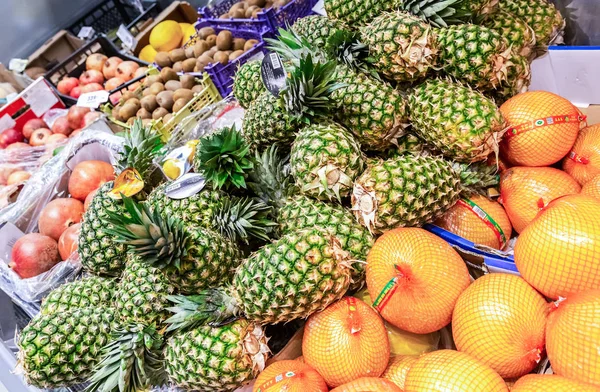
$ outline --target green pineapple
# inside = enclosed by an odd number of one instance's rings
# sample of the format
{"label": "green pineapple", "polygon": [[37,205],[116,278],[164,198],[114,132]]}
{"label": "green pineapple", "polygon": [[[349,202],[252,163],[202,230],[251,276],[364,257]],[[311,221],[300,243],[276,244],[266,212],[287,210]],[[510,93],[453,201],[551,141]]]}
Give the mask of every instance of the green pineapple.
{"label": "green pineapple", "polygon": [[506,127],[506,123],[495,103],[480,93],[456,83],[432,79],[414,88],[408,97],[408,104],[414,132],[428,144],[434,147],[446,157],[458,161],[467,163],[485,160],[492,153],[498,151],[498,143]]}
{"label": "green pineapple", "polygon": [[43,314],[61,313],[79,308],[96,307],[111,304],[115,289],[117,284],[115,280],[95,276],[91,276],[79,280],[67,283],[50,292],[47,297],[43,300],[40,311]]}
{"label": "green pineapple", "polygon": [[346,24],[338,20],[334,20],[320,15],[311,15],[298,19],[291,28],[296,34],[303,37],[312,45],[316,47],[323,48],[325,47],[329,39],[336,33],[342,30],[347,31],[351,30]]}
{"label": "green pineapple", "polygon": [[416,154],[423,155],[429,153],[426,143],[421,139],[417,136],[413,134],[406,134],[399,139],[397,145],[386,151],[380,156],[383,158],[394,158],[402,155],[409,154]]}
{"label": "green pineapple", "polygon": [[68,310],[51,314],[39,314],[32,319],[18,337],[18,363],[23,368],[27,382],[32,385],[39,388],[55,388],[72,386],[87,381],[94,367],[100,360],[102,347],[106,345],[110,338],[110,334],[114,319],[113,311],[104,307],[93,307]]}
{"label": "green pineapple", "polygon": [[353,189],[352,202],[354,214],[361,224],[374,233],[382,233],[393,228],[419,226],[434,221],[456,203],[462,192],[487,187],[497,184],[498,176],[491,173],[493,167],[471,169],[465,165],[454,164],[438,157],[409,154],[386,160],[377,160],[370,163],[367,169],[357,180]]}
{"label": "green pineapple", "polygon": [[563,35],[566,22],[563,17],[553,4],[544,0],[500,0],[500,8],[511,13],[520,18],[534,30],[537,43],[539,49],[545,49],[548,45],[558,44],[563,42]]}
{"label": "green pineapple", "polygon": [[395,0],[391,1],[385,0],[325,0],[324,5],[327,14],[330,18],[344,22],[352,26],[359,25],[363,25],[367,23],[383,12],[396,8],[400,1]]}
{"label": "green pineapple", "polygon": [[507,79],[494,91],[490,92],[492,96],[496,98],[496,102],[500,105],[507,100],[516,95],[527,91],[531,82],[531,68],[530,63],[527,57],[518,55],[514,55],[511,61],[512,64],[507,75]]}
{"label": "green pineapple", "polygon": [[504,10],[501,10],[491,15],[481,22],[482,25],[498,32],[505,38],[512,47],[513,52],[529,58],[534,53],[534,49],[536,44],[536,38],[533,30],[524,20],[509,12]]}
{"label": "green pineapple", "polygon": [[359,146],[352,134],[339,125],[333,122],[325,122],[307,126],[298,133],[291,150],[291,173],[294,178],[299,189],[306,194],[318,198],[333,200],[335,197],[341,204],[341,198],[349,195],[354,180],[364,169],[364,158]]}
{"label": "green pineapple", "polygon": [[225,392],[232,391],[253,379],[264,369],[269,352],[267,340],[260,326],[242,319],[233,323],[219,327],[202,326],[185,332],[178,333],[169,338],[164,350],[165,368],[171,383],[182,389],[203,392]]}
{"label": "green pineapple", "polygon": [[247,109],[253,101],[255,101],[262,93],[266,91],[262,81],[261,70],[261,61],[249,61],[241,66],[235,75],[233,87],[233,94],[243,108]]}

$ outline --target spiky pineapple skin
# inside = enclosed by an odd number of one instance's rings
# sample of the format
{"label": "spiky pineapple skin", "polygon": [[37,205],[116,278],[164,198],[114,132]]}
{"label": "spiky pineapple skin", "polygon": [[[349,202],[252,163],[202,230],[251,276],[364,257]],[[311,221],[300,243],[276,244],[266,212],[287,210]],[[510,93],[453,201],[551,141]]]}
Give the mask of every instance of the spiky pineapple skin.
{"label": "spiky pineapple skin", "polygon": [[[171,382],[180,388],[202,392],[226,392],[233,391],[244,383],[256,377],[258,371],[243,344],[249,333],[259,327],[243,319],[218,328],[206,326],[196,328],[184,333],[177,333],[168,340],[164,350],[165,356],[165,369]],[[261,345],[266,345],[266,338],[262,337],[256,342]]]}
{"label": "spiky pineapple skin", "polygon": [[292,30],[297,34],[305,38],[308,42],[314,46],[321,48],[324,48],[329,38],[338,31],[343,30],[349,30],[348,26],[344,23],[342,21],[330,19],[324,16],[318,15],[311,15],[304,17],[297,20],[292,27]]}
{"label": "spiky pineapple skin", "polygon": [[262,84],[261,67],[261,61],[251,61],[244,64],[239,68],[234,80],[233,91],[234,96],[238,101],[242,107],[247,109],[253,101],[255,101],[262,93],[266,91],[263,82]]}
{"label": "spiky pineapple skin", "polygon": [[61,313],[47,314],[39,314],[31,320],[18,337],[19,355],[19,361],[25,372],[26,381],[37,388],[54,388],[71,386],[86,381],[101,357],[101,349],[109,341],[111,329],[114,322],[114,315],[111,309],[100,307],[69,310]]}
{"label": "spiky pineapple skin", "polygon": [[328,16],[333,19],[339,20],[351,25],[360,24],[358,25],[364,24],[370,21],[381,13],[395,8],[398,2],[397,1],[367,0],[325,0],[324,6]]}
{"label": "spiky pineapple skin", "polygon": [[520,18],[534,30],[538,46],[545,47],[553,43],[560,43],[565,24],[565,20],[554,5],[544,0],[502,0],[500,4],[500,8],[509,12]]}
{"label": "spiky pineapple skin", "polygon": [[467,163],[484,160],[497,148],[497,144],[505,127],[505,122],[501,113],[494,102],[480,93],[459,84],[441,80],[429,80],[415,88],[408,96],[408,104],[410,111],[410,117],[415,133],[429,144],[433,146],[445,156],[454,160]]}
{"label": "spiky pineapple skin", "polygon": [[375,233],[381,233],[399,227],[417,227],[435,220],[458,201],[461,190],[460,185],[460,177],[455,171],[450,163],[441,158],[431,156],[413,155],[409,154],[386,160],[373,161],[366,170],[357,180],[353,191],[352,200],[354,214],[360,223]]}
{"label": "spiky pineapple skin", "polygon": [[341,254],[337,239],[322,229],[313,229],[297,231],[283,236],[278,240],[263,247],[254,253],[239,266],[233,280],[233,295],[237,304],[249,320],[262,324],[285,322],[300,318],[304,318],[338,300],[347,292],[350,282],[349,254]]}
{"label": "spiky pineapple skin", "polygon": [[88,271],[94,274],[99,275],[117,276],[122,272],[125,262],[126,247],[124,244],[117,242],[115,237],[106,233],[105,229],[113,226],[107,223],[108,215],[109,211],[113,212],[122,211],[124,207],[121,200],[116,200],[108,196],[108,192],[113,189],[113,183],[109,182],[101,186],[83,216],[81,228],[78,243],[78,252],[80,256],[83,267]]}
{"label": "spiky pineapple skin", "polygon": [[514,52],[527,57],[531,55],[534,49],[536,42],[535,34],[533,30],[524,20],[513,14],[504,10],[499,10],[490,17],[486,18],[481,24],[500,33],[502,37],[504,37],[512,47],[513,52]]}
{"label": "spiky pineapple skin", "polygon": [[428,153],[427,146],[425,142],[417,136],[411,133],[401,136],[396,147],[395,145],[379,157],[384,158],[394,158],[402,155],[409,154],[424,154]]}
{"label": "spiky pineapple skin", "polygon": [[53,290],[44,300],[41,307],[40,312],[44,314],[60,313],[79,308],[96,307],[111,304],[117,282],[113,279],[91,276],[76,281],[67,283]]}
{"label": "spiky pineapple skin", "polygon": [[256,150],[274,143],[279,143],[283,146],[291,144],[294,138],[294,133],[296,128],[291,122],[289,117],[282,108],[279,107],[277,100],[270,92],[265,92],[258,97],[249,107],[245,114],[243,121],[243,129],[244,137],[250,146]]}
{"label": "spiky pineapple skin", "polygon": [[359,145],[352,134],[339,125],[333,122],[325,122],[307,126],[299,132],[292,147],[290,161],[291,173],[295,180],[298,187],[306,194],[316,198],[334,200],[346,196],[350,193],[354,179],[364,170],[364,158]]}
{"label": "spiky pineapple skin", "polygon": [[371,23],[360,28],[360,36],[362,41],[369,46],[370,50],[371,63],[374,68],[389,79],[401,82],[410,82],[425,77],[429,70],[434,65],[438,49],[430,27],[420,19],[405,12],[386,12],[373,19]]}

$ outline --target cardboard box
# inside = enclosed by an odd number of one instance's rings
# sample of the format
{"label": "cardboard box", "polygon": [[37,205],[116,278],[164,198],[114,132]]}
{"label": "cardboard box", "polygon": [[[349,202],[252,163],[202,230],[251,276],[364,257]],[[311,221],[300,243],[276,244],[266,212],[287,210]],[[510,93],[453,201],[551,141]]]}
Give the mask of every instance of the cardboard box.
{"label": "cardboard box", "polygon": [[66,59],[85,44],[85,41],[74,36],[62,29],[47,41],[37,50],[29,56],[26,71],[36,67],[44,68],[47,71]]}
{"label": "cardboard box", "polygon": [[135,56],[138,56],[140,51],[147,45],[149,44],[150,33],[155,26],[161,22],[167,20],[172,20],[181,23],[189,23],[194,24],[197,22],[198,18],[197,10],[188,3],[181,1],[174,1],[157,16],[152,24],[151,24],[138,34],[135,38],[137,42],[136,46],[133,52]]}

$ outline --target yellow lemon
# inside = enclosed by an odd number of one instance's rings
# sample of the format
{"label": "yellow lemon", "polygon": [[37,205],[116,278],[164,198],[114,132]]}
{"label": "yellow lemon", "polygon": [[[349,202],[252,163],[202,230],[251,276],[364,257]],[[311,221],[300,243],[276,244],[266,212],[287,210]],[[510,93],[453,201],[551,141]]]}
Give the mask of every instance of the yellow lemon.
{"label": "yellow lemon", "polygon": [[183,34],[183,37],[181,42],[181,46],[182,46],[192,37],[196,34],[196,31],[193,25],[189,23],[179,23],[180,26]]}
{"label": "yellow lemon", "polygon": [[140,51],[139,55],[139,59],[140,59],[149,63],[153,63],[157,52],[151,45],[147,45]]}
{"label": "yellow lemon", "polygon": [[183,38],[183,32],[179,23],[171,20],[167,20],[160,23],[152,29],[149,40],[152,47],[157,51],[165,51],[167,52],[181,46],[181,42]]}

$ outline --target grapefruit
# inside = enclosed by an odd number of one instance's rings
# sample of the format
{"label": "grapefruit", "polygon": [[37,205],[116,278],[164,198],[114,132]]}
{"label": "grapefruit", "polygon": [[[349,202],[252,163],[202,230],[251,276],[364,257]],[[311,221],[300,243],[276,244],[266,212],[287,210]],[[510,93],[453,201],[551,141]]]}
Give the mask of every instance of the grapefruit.
{"label": "grapefruit", "polygon": [[469,274],[464,262],[455,250],[442,239],[420,228],[399,228],[387,232],[377,240],[367,257],[366,276],[367,286],[375,307],[386,321],[401,329],[418,334],[430,333],[438,330],[450,323],[453,309],[459,296],[468,286],[470,282]]}
{"label": "grapefruit", "polygon": [[576,392],[600,392],[600,388],[595,387],[592,385],[573,380],[557,375],[547,374],[543,375],[535,374],[530,374],[519,379],[514,385],[511,391],[514,392]]}
{"label": "grapefruit", "polygon": [[402,390],[392,382],[388,380],[380,378],[370,377],[364,377],[352,381],[336,388],[333,389],[329,392],[402,392]]}
{"label": "grapefruit", "polygon": [[547,345],[547,354],[555,374],[600,387],[600,289],[577,293],[570,296],[563,301],[558,303],[557,308],[551,312],[548,319],[546,335]]}
{"label": "grapefruit", "polygon": [[422,356],[412,365],[406,377],[404,392],[491,392],[509,392],[503,379],[493,369],[465,353],[451,350],[439,350]]}
{"label": "grapefruit", "polygon": [[397,356],[391,358],[389,362],[388,367],[382,375],[381,378],[387,379],[391,381],[395,384],[402,390],[404,390],[405,384],[406,376],[411,366],[417,361],[418,357],[414,356]]}
{"label": "grapefruit", "polygon": [[600,201],[585,195],[570,195],[558,199],[549,204],[540,214],[521,234],[516,242],[514,253],[515,263],[520,273],[525,280],[544,295],[552,299],[557,299],[579,291],[600,288]]}
{"label": "grapefruit", "polygon": [[597,175],[585,183],[582,187],[581,194],[590,196],[600,200],[600,175]]}
{"label": "grapefruit", "polygon": [[328,388],[323,378],[312,368],[304,363],[294,360],[284,360],[275,362],[266,368],[259,375],[254,383],[253,392],[277,392],[281,391],[294,392],[327,392]]}
{"label": "grapefruit", "polygon": [[549,311],[549,306],[543,297],[522,278],[514,275],[498,273],[485,275],[470,285],[459,298],[453,313],[452,326],[453,336],[457,349],[470,355],[489,366],[504,378],[519,377],[532,371],[541,359],[540,355],[544,348],[546,319]]}
{"label": "grapefruit", "polygon": [[530,224],[539,212],[543,208],[556,198],[566,195],[579,193],[581,189],[580,185],[566,173],[557,169],[545,167],[534,168],[526,167],[513,167],[502,174],[500,181],[500,187],[501,201],[515,230],[520,233]]}
{"label": "grapefruit", "polygon": [[336,387],[361,377],[378,377],[383,373],[387,366],[389,358],[389,344],[386,331],[382,320],[374,309],[357,298],[351,297],[346,297],[322,311],[312,314],[306,322],[302,344],[302,350],[305,363],[312,367],[321,374],[330,387]]}
{"label": "grapefruit", "polygon": [[586,183],[592,178],[600,173],[600,123],[586,128],[581,131],[572,149],[563,162],[563,169],[582,185]]}
{"label": "grapefruit", "polygon": [[499,109],[508,123],[509,129],[505,134],[501,144],[504,154],[512,164],[522,166],[549,166],[559,161],[568,154],[576,140],[581,124],[585,125],[584,118],[576,107],[567,100],[553,93],[541,91],[535,91],[519,94],[505,102]]}
{"label": "grapefruit", "polygon": [[512,230],[512,226],[508,217],[503,207],[498,203],[480,195],[474,195],[467,199],[461,199],[439,219],[434,223],[438,226],[444,229],[462,237],[476,244],[483,245],[497,249],[503,249],[510,238]]}

